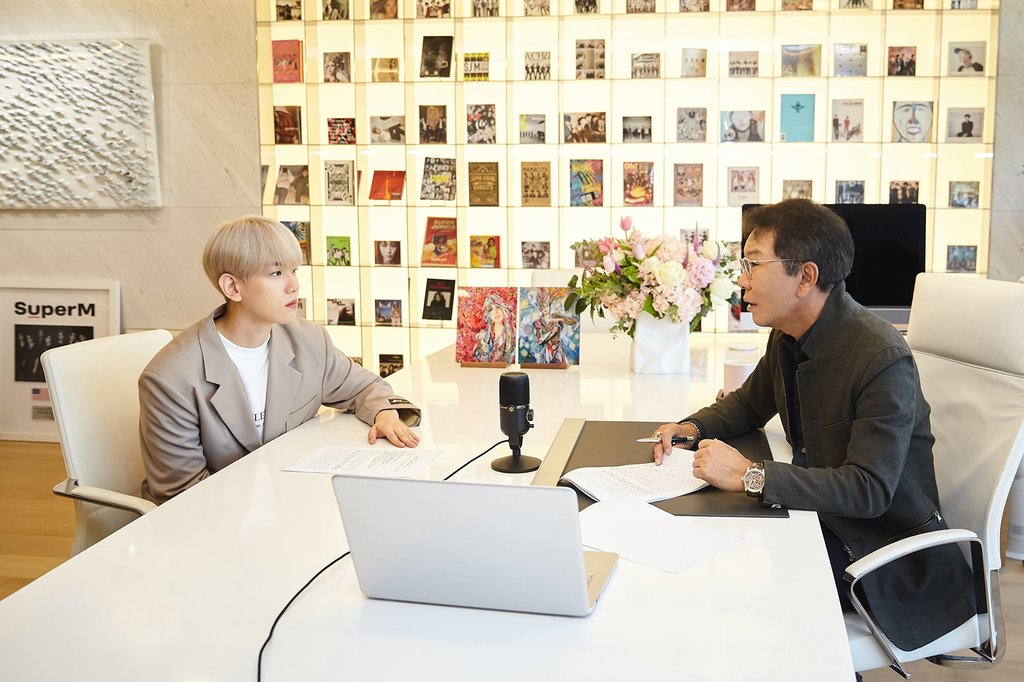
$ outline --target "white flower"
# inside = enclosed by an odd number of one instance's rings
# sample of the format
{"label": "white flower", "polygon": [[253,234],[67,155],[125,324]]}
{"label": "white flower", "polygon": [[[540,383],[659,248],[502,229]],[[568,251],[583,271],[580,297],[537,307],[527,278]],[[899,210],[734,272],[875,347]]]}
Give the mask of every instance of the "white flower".
{"label": "white flower", "polygon": [[700,255],[712,261],[717,260],[721,255],[721,249],[719,243],[711,240],[705,240],[701,246]]}
{"label": "white flower", "polygon": [[673,287],[681,284],[686,276],[686,271],[682,264],[676,261],[666,261],[658,264],[653,270],[656,279],[660,285]]}
{"label": "white flower", "polygon": [[727,299],[731,297],[735,289],[735,285],[727,276],[718,276],[710,284],[709,290],[712,298],[716,303],[725,304]]}

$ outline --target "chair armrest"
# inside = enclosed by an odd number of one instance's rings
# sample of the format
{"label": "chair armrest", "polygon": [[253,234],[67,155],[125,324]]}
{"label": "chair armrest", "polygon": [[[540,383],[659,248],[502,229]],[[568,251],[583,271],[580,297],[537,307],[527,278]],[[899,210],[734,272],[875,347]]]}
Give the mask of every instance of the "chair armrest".
{"label": "chair armrest", "polygon": [[57,495],[136,513],[140,516],[156,508],[155,504],[143,498],[101,488],[92,486],[79,486],[75,480],[67,479],[53,487],[53,492]]}
{"label": "chair armrest", "polygon": [[851,564],[845,569],[848,579],[859,580],[865,575],[897,559],[921,550],[941,545],[974,540],[979,538],[973,531],[962,529],[945,529],[911,536],[884,546]]}

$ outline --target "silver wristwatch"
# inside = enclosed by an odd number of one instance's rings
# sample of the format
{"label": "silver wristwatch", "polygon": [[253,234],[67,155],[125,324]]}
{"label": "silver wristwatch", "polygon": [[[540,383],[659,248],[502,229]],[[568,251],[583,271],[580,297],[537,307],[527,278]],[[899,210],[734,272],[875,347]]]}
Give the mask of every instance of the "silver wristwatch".
{"label": "silver wristwatch", "polygon": [[753,463],[747,469],[742,478],[745,493],[749,496],[760,497],[764,489],[765,481],[765,470],[762,463]]}

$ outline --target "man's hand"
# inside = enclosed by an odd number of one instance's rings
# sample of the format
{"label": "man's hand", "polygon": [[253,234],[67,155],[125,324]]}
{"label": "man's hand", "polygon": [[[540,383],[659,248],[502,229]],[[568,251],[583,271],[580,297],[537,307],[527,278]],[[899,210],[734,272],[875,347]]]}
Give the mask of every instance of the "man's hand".
{"label": "man's hand", "polygon": [[694,455],[693,468],[693,476],[706,481],[711,485],[722,490],[733,492],[744,492],[742,478],[748,468],[752,463],[734,448],[721,441],[714,439],[705,439],[698,444],[698,448]]}
{"label": "man's hand", "polygon": [[[695,428],[690,424],[681,424],[672,423],[670,424],[665,424],[658,428],[652,437],[659,438],[661,442],[654,444],[652,448],[653,452],[654,462],[656,465],[660,465],[664,456],[670,453],[673,447],[672,442],[673,436],[682,437],[690,436],[696,438],[698,434]],[[692,449],[692,443],[683,445],[687,449]]]}
{"label": "man's hand", "polygon": [[376,416],[374,424],[369,430],[368,442],[373,445],[379,437],[384,437],[392,444],[398,447],[414,447],[419,444],[419,437],[400,419],[397,410],[381,410]]}

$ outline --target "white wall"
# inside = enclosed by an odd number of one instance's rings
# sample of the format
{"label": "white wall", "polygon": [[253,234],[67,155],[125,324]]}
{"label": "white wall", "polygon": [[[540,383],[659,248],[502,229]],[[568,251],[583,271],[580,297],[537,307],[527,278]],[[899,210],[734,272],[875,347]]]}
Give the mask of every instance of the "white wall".
{"label": "white wall", "polygon": [[220,299],[201,271],[200,253],[208,235],[219,222],[244,214],[260,212],[256,69],[255,4],[252,0],[33,0],[16,2],[0,1],[0,40],[92,38],[131,38],[151,41],[159,158],[164,207],[146,211],[0,211],[0,273],[13,278],[80,277],[120,279],[123,290],[123,326],[127,329],[166,327],[179,330],[208,313]]}
{"label": "white wall", "polygon": [[989,278],[1013,281],[1024,275],[1024,47],[1021,43],[1021,37],[1024,33],[1024,2],[1005,0],[1000,5],[999,52],[996,92],[996,124],[994,142],[992,207],[990,229]]}

